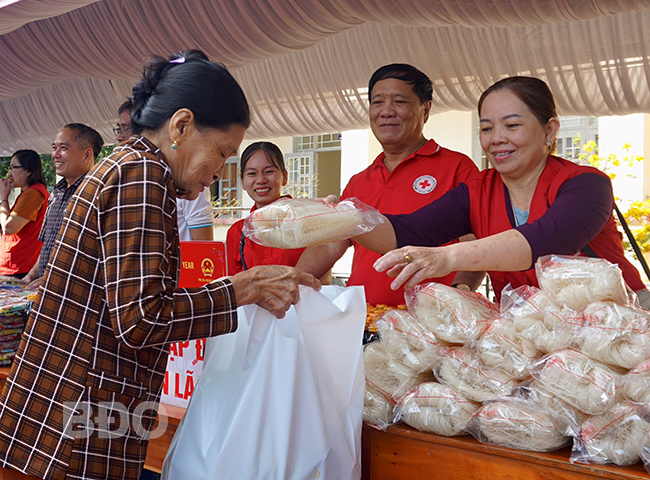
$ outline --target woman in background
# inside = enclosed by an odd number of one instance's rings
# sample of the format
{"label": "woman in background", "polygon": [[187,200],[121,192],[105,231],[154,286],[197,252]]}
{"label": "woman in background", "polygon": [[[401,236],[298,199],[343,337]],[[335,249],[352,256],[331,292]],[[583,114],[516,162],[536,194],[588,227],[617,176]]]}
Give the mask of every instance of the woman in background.
{"label": "woman in background", "polygon": [[[28,273],[38,258],[42,245],[38,238],[47,207],[47,201],[49,196],[46,186],[39,155],[34,150],[19,150],[11,157],[8,177],[0,180],[0,225],[2,229],[2,236],[0,240],[0,275],[9,275],[21,279]],[[13,187],[22,191],[10,209],[8,199]]]}
{"label": "woman in background", "polygon": [[[240,172],[243,188],[256,204],[251,209],[251,213],[257,209],[270,204],[281,198],[292,198],[288,196],[282,196],[282,189],[287,183],[288,176],[282,152],[275,144],[268,142],[257,142],[248,146],[244,151],[240,160]],[[228,264],[228,275],[232,275],[257,265],[278,265],[295,266],[304,249],[282,249],[262,246],[246,238],[242,232],[245,219],[241,219],[229,228],[226,241]]]}

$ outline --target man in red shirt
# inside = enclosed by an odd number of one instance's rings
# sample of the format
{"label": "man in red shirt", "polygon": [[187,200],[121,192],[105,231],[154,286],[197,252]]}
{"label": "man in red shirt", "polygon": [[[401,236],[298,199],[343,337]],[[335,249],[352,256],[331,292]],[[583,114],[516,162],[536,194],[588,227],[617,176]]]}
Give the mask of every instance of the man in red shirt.
{"label": "man in red shirt", "polygon": [[[405,64],[391,64],[379,68],[372,76],[369,82],[369,115],[371,128],[384,150],[368,168],[351,178],[342,195],[342,199],[354,197],[386,214],[410,213],[432,202],[476,173],[478,169],[471,159],[462,153],[451,151],[424,137],[423,128],[428,118],[432,103],[432,84],[430,79],[415,67]],[[384,273],[379,274],[371,266],[380,256],[349,240],[338,242],[307,249],[296,266],[301,270],[314,274],[317,278],[330,269],[352,244],[355,248],[351,275],[347,285],[365,285],[367,303],[395,306],[405,303],[403,289],[393,291],[390,287],[391,278]],[[453,282],[454,275],[439,279],[430,279],[449,285]]]}

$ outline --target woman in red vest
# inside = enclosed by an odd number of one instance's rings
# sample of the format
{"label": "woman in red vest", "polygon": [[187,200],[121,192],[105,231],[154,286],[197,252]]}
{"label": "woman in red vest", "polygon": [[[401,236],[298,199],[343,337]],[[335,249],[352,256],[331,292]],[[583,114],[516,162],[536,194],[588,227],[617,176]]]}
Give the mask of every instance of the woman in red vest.
{"label": "woman in red vest", "polygon": [[[650,307],[650,295],[636,269],[624,256],[622,237],[613,219],[614,198],[610,179],[597,169],[576,164],[553,155],[559,128],[554,97],[545,82],[536,78],[519,76],[504,79],[494,84],[483,93],[478,104],[481,146],[493,168],[488,169],[452,190],[435,202],[409,215],[385,215],[389,221],[369,233],[354,239],[368,248],[386,254],[375,263],[375,268],[395,277],[391,288],[412,287],[427,278],[443,276],[452,271],[488,272],[498,299],[503,287],[509,283],[515,288],[521,285],[538,285],[534,268],[537,258],[548,254],[597,256],[619,265],[626,283],[638,294],[641,306]],[[472,232],[478,240],[442,247],[436,246]]]}
{"label": "woman in red vest", "polygon": [[[288,175],[281,150],[275,144],[268,142],[257,142],[248,146],[242,154],[240,161],[240,173],[243,188],[255,203],[251,210],[252,211],[274,202],[282,197],[282,189],[287,183]],[[305,248],[288,250],[261,246],[243,236],[242,231],[244,218],[232,225],[228,231],[226,240],[228,271],[228,275],[232,275],[257,265],[278,265],[295,266]]]}
{"label": "woman in red vest", "polygon": [[[2,229],[2,236],[0,240],[0,275],[9,275],[18,278],[23,278],[30,270],[38,258],[42,245],[38,238],[45,214],[49,195],[46,186],[39,155],[34,150],[19,150],[11,157],[8,178],[0,180],[0,225]],[[10,209],[8,198],[13,188],[18,188],[22,191]]]}

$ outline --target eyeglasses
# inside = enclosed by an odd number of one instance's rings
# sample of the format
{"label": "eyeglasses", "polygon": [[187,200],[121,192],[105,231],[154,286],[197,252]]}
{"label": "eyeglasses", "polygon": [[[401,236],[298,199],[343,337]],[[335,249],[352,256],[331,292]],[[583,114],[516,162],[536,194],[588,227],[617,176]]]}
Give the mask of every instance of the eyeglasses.
{"label": "eyeglasses", "polygon": [[11,165],[10,168],[10,170],[14,171],[16,170],[23,169],[23,167],[18,165]]}
{"label": "eyeglasses", "polygon": [[132,126],[124,127],[120,127],[118,126],[113,128],[113,132],[115,136],[116,136],[124,134],[128,134],[132,133]]}

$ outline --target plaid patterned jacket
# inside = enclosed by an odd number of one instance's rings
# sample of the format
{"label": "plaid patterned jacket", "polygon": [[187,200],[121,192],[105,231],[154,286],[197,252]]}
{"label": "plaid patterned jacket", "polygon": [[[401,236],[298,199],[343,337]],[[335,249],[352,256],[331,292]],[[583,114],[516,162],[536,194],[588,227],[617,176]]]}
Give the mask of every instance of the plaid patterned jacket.
{"label": "plaid patterned jacket", "polygon": [[46,479],[138,479],[144,462],[149,434],[156,412],[149,407],[158,405],[168,354],[167,343],[233,332],[238,327],[233,286],[228,280],[214,282],[197,289],[178,289],[179,250],[174,189],[170,170],[159,150],[143,137],[133,137],[94,167],[71,200],[9,378],[0,397],[0,464]]}

